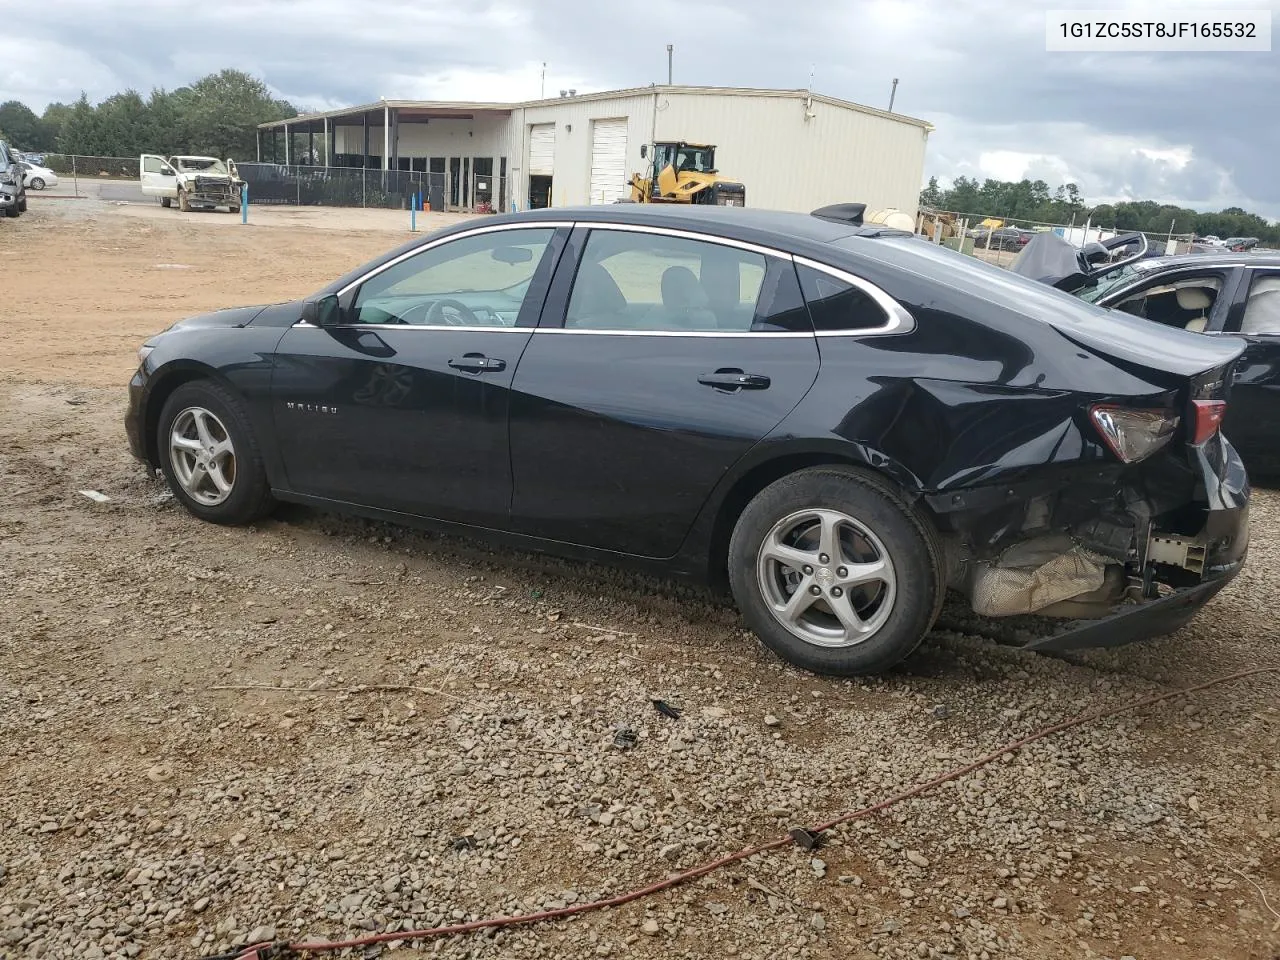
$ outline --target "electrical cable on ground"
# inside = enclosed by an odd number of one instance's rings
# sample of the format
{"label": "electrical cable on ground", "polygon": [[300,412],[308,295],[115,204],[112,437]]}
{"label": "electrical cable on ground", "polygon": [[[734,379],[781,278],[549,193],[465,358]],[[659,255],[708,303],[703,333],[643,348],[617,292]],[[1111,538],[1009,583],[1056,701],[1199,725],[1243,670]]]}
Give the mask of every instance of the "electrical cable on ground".
{"label": "electrical cable on ground", "polygon": [[[331,952],[387,942],[420,940],[567,918],[575,915],[624,905],[683,884],[750,857],[795,844],[796,840],[790,833],[770,841],[729,854],[643,887],[612,897],[566,907],[525,914],[491,918],[448,926],[379,934],[343,941],[321,942],[265,942],[251,945],[205,960],[266,960],[291,952]],[[1252,668],[1135,701],[1086,712],[1042,728],[1009,743],[965,765],[891,796],[873,805],[845,813],[827,822],[808,828],[808,834],[819,835],[841,825],[873,815],[967,775],[1031,743],[1070,729],[1231,682],[1270,673],[1280,674],[1280,666]]]}

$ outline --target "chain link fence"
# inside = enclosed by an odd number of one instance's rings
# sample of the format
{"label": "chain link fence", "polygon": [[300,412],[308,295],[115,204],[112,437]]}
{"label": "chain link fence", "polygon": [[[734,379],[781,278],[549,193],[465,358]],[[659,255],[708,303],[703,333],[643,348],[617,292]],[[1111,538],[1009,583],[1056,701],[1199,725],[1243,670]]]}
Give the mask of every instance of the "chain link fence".
{"label": "chain link fence", "polygon": [[[355,207],[408,210],[416,198],[419,209],[488,213],[514,209],[508,176],[492,176],[468,166],[448,171],[407,170],[384,170],[376,168],[237,162],[237,173],[249,186],[250,204]],[[52,170],[69,189],[78,194],[83,181],[125,181],[140,184],[140,157],[127,158],[46,153],[38,163]]]}
{"label": "chain link fence", "polygon": [[465,178],[457,169],[451,173],[410,170],[393,170],[245,162],[236,164],[240,176],[249,186],[250,204],[284,204],[302,206],[341,206],[408,210],[415,196],[421,209],[490,213],[511,209],[508,179],[469,171]]}
{"label": "chain link fence", "polygon": [[978,214],[939,210],[922,211],[917,218],[916,233],[1000,266],[1010,266],[1034,232],[1054,231],[1075,245],[1082,246],[1088,242],[1105,240],[1121,234],[1142,233],[1147,237],[1150,253],[1154,255],[1176,252],[1186,252],[1200,249],[1193,234],[1168,232],[1162,233],[1122,230],[1113,225],[1095,224],[1083,216],[1077,222],[1055,223],[991,214]]}

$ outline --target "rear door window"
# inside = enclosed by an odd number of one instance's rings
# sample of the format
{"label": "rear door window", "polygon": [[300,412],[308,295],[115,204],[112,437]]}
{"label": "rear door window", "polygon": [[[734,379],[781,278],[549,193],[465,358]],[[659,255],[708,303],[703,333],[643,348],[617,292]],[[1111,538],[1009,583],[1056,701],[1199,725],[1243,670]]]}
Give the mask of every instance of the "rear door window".
{"label": "rear door window", "polygon": [[571,330],[650,332],[748,332],[755,322],[769,259],[760,253],[731,246],[663,234],[593,228],[588,238],[568,305],[565,327]]}

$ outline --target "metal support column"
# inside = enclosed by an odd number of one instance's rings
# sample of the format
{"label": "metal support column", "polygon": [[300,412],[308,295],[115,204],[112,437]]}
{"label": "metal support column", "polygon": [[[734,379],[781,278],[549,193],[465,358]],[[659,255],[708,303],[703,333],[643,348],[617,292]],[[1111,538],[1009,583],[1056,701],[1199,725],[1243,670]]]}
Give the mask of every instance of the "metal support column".
{"label": "metal support column", "polygon": [[391,169],[398,170],[399,152],[399,110],[395,109],[391,111],[392,122],[391,133]]}
{"label": "metal support column", "polygon": [[307,161],[308,165],[315,165],[314,137],[314,129],[308,129],[308,150]]}
{"label": "metal support column", "polygon": [[331,163],[331,149],[330,132],[329,117],[324,117],[324,145],[325,157],[324,166],[329,167]]}
{"label": "metal support column", "polygon": [[262,161],[262,132],[260,128],[255,130],[255,136],[256,158],[259,163]]}
{"label": "metal support column", "polygon": [[369,155],[370,147],[369,116],[367,111],[362,114],[363,124],[363,147],[361,168],[365,168],[368,166],[367,161]]}
{"label": "metal support column", "polygon": [[390,107],[384,107],[384,135],[383,154],[382,158],[384,171],[390,170],[390,138],[391,134],[390,125]]}
{"label": "metal support column", "polygon": [[284,126],[284,135],[285,155],[284,162],[286,166],[290,165],[290,149],[291,145],[288,125],[287,122]]}

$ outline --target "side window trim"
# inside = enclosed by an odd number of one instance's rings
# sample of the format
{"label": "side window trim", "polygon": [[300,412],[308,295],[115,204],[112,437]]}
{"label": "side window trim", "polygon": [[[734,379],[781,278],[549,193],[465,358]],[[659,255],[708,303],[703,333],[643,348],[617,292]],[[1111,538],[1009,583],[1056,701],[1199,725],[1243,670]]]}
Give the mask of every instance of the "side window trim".
{"label": "side window trim", "polygon": [[887,319],[881,326],[860,329],[817,331],[816,337],[860,337],[909,333],[915,329],[915,318],[888,293],[876,285],[856,275],[824,263],[797,255],[793,258],[795,263],[826,274],[851,285],[866,293],[886,315]]}
{"label": "side window trim", "polygon": [[555,229],[574,227],[573,221],[529,221],[516,224],[500,224],[475,228],[450,234],[415,247],[375,267],[355,279],[337,292],[339,298],[364,284],[386,270],[405,261],[449,242],[487,233],[535,229]]}
{"label": "side window trim", "polygon": [[[345,321],[353,307],[362,287],[369,281],[388,269],[451,242],[485,234],[549,229],[553,231],[544,256],[549,256],[548,277],[554,276],[568,231],[574,224],[570,221],[533,221],[525,223],[492,225],[454,233],[414,248],[372,269],[347,285],[337,292],[339,307]],[[526,301],[522,307],[516,325],[469,325],[465,327],[416,324],[365,324],[345,322],[336,325],[337,328],[366,330],[467,330],[481,332],[529,332],[535,327],[535,323],[521,323],[527,309],[536,318],[546,294],[542,284],[538,284],[536,270],[530,290],[526,296],[537,296],[541,299],[535,312]],[[310,326],[301,321],[294,326]]]}

